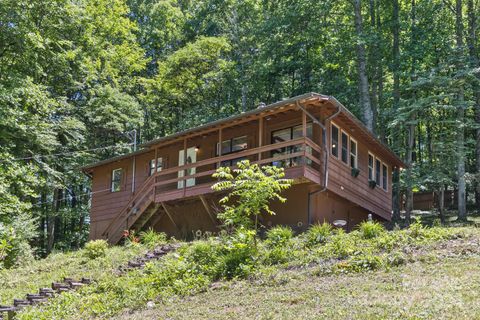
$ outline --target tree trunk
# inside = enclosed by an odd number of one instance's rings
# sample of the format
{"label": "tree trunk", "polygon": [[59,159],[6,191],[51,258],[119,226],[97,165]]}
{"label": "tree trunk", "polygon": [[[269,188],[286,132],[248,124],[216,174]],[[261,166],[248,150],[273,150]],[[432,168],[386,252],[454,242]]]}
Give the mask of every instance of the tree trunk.
{"label": "tree trunk", "polygon": [[370,100],[369,89],[369,84],[367,76],[367,67],[365,47],[364,42],[363,35],[363,31],[361,9],[361,0],[354,0],[355,26],[357,37],[357,46],[356,44],[357,52],[358,67],[359,81],[359,85],[360,103],[364,122],[368,129],[372,132],[374,132],[374,125],[375,121],[373,111]]}
{"label": "tree trunk", "polygon": [[[392,30],[393,36],[393,63],[394,85],[393,91],[394,101],[393,106],[394,112],[398,111],[400,98],[399,73],[400,75],[399,64],[400,55],[399,42],[400,27],[399,18],[399,7],[398,0],[393,0],[393,26]],[[396,186],[393,190],[393,194],[392,198],[393,202],[393,215],[394,219],[400,219],[400,188],[399,173],[397,172],[397,178],[395,182]],[[400,142],[400,138],[398,132],[399,130],[394,129],[392,133],[393,145],[394,151],[398,153],[399,149]]]}
{"label": "tree trunk", "polygon": [[445,222],[445,214],[444,210],[445,188],[443,184],[441,184],[440,187],[438,200],[438,204],[440,219],[443,225]]}
{"label": "tree trunk", "polygon": [[[465,113],[464,90],[463,86],[461,83],[458,88],[457,99],[457,135],[456,139],[457,147],[457,162],[458,196],[458,220],[462,221],[466,221],[466,192],[465,169],[465,148],[464,123]],[[455,25],[457,54],[457,73],[463,68],[462,62],[463,50],[463,33],[462,0],[456,0],[456,21]]]}
{"label": "tree trunk", "polygon": [[406,195],[405,216],[407,225],[410,224],[411,218],[411,213],[413,209],[413,190],[412,172],[413,154],[415,131],[415,124],[410,124],[408,127],[408,138],[406,158],[407,171],[406,178],[406,182],[407,186]]}
{"label": "tree trunk", "polygon": [[[476,138],[475,155],[475,167],[476,171],[475,192],[475,201],[477,209],[480,211],[480,85],[476,82],[471,86],[473,87],[475,102],[474,106],[475,114],[475,122],[477,126],[475,134]],[[476,14],[473,0],[468,0],[467,4],[468,16],[468,34],[467,41],[469,50],[470,62],[472,68],[476,68],[480,67],[478,55],[476,29],[477,31]]]}

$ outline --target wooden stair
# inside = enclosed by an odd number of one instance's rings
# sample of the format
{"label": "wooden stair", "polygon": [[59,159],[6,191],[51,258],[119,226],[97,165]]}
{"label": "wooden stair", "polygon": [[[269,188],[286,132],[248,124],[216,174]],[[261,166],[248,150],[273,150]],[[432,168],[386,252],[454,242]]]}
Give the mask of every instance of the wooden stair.
{"label": "wooden stair", "polygon": [[129,230],[133,229],[137,231],[141,230],[149,220],[158,210],[160,205],[154,201],[155,192],[155,187],[154,185],[156,174],[148,178],[140,188],[133,195],[127,204],[106,228],[102,235],[111,244],[117,244],[122,238],[124,230]]}

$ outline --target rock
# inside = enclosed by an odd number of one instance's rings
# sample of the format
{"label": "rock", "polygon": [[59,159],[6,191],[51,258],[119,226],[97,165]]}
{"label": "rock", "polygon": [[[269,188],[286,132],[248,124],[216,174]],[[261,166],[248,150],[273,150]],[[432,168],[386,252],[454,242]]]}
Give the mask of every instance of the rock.
{"label": "rock", "polygon": [[149,310],[154,308],[155,307],[155,303],[152,301],[148,301],[146,305],[147,309],[149,309]]}

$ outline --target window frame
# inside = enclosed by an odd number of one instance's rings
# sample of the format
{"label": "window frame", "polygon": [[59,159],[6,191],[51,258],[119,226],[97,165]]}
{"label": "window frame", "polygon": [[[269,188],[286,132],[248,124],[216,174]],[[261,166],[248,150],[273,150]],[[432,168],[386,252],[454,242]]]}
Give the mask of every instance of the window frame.
{"label": "window frame", "polygon": [[[111,173],[110,186],[110,192],[112,193],[116,192],[120,192],[122,188],[123,170],[123,168],[115,168],[117,169],[112,169]],[[115,172],[120,172],[120,174],[117,181],[116,177]]]}
{"label": "window frame", "polygon": [[[350,167],[353,168],[358,169],[358,144],[357,140],[351,137],[350,136],[349,143],[349,153]],[[351,150],[352,145],[352,141],[353,141],[355,145],[354,162],[352,165],[352,148]]]}
{"label": "window frame", "polygon": [[[220,145],[219,142],[216,142],[215,154],[215,158],[220,156],[220,151],[223,146],[227,141],[229,145],[229,152],[223,152],[222,151],[221,156],[237,153],[248,149],[249,147],[249,139],[248,135],[243,135],[239,136],[235,136],[225,140],[223,140]],[[241,138],[245,138],[246,140],[246,147],[242,149],[234,150],[233,149],[233,141]],[[219,165],[223,167],[228,166],[233,166],[239,161],[244,158],[237,158],[236,159],[226,160],[221,162]]]}
{"label": "window frame", "polygon": [[[368,152],[368,159],[367,163],[368,171],[368,180],[371,181],[375,181],[375,156],[370,152]],[[370,165],[370,159],[372,159],[372,163]]]}
{"label": "window frame", "polygon": [[[376,185],[380,187],[381,185],[381,181],[382,175],[381,177],[382,171],[381,173],[382,165],[382,161],[377,157],[375,157],[375,179]],[[378,164],[378,168],[377,166]]]}
{"label": "window frame", "polygon": [[[330,152],[332,156],[338,159],[339,159],[339,149],[340,151],[339,144],[339,138],[341,129],[340,128],[337,124],[332,121],[330,125]],[[336,145],[334,146],[334,141],[333,137],[334,137],[333,131],[333,127],[335,127],[337,130]],[[334,148],[336,149],[336,155],[334,152]]]}
{"label": "window frame", "polygon": [[[341,128],[340,137],[341,146],[340,149],[340,160],[345,164],[348,166],[350,163],[349,157],[350,151],[349,152],[350,142],[350,136],[347,132],[342,129]],[[346,138],[346,149],[345,147],[346,152],[345,156],[345,160],[344,162],[343,156],[344,146],[343,139],[344,135]]]}
{"label": "window frame", "polygon": [[389,174],[388,176],[389,170],[388,165],[384,162],[383,161],[381,165],[382,171],[381,176],[382,184],[382,188],[383,190],[388,192],[388,180]]}
{"label": "window frame", "polygon": [[[157,161],[156,163],[156,159],[152,159],[149,161],[148,170],[148,176],[152,176],[155,172],[155,162],[157,167],[156,170],[156,172],[158,172],[162,171],[164,164],[163,157],[157,157]],[[160,163],[160,167],[159,165]]]}

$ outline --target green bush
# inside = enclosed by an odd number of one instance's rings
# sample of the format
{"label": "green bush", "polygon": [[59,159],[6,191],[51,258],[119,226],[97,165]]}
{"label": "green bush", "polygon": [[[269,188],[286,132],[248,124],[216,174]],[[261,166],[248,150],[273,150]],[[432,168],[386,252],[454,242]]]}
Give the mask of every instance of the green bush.
{"label": "green bush", "polygon": [[370,271],[379,269],[382,265],[382,259],[378,256],[374,254],[370,253],[363,252],[352,256],[346,261],[338,263],[335,267],[336,270],[342,272],[355,272]]}
{"label": "green bush", "polygon": [[278,246],[280,247],[276,247],[266,250],[265,255],[264,263],[268,265],[273,265],[280,264],[288,262],[291,258],[290,253],[288,248]]}
{"label": "green bush", "polygon": [[154,230],[150,228],[146,231],[144,231],[139,234],[140,238],[140,242],[149,248],[152,249],[158,246],[165,244],[167,241],[167,237],[165,233],[161,232],[159,233],[154,231]]}
{"label": "green bush", "polygon": [[104,240],[101,239],[97,240],[90,241],[85,245],[84,250],[84,255],[90,259],[95,259],[100,257],[104,257],[108,248],[108,243]]}
{"label": "green bush", "polygon": [[194,271],[205,275],[213,281],[219,279],[223,273],[222,248],[221,244],[218,242],[210,240],[211,241],[195,241],[192,245],[183,247],[179,250],[179,254],[189,263]]}
{"label": "green bush", "polygon": [[327,241],[328,237],[332,235],[332,227],[329,223],[325,222],[321,224],[316,224],[311,226],[306,233],[306,242],[308,246],[313,246],[319,244],[325,243]]}
{"label": "green bush", "polygon": [[33,220],[25,215],[19,215],[13,219],[9,224],[4,224],[0,221],[0,269],[5,268],[9,268],[21,265],[33,260],[34,259],[31,247],[30,247],[29,242],[36,234],[35,226],[33,224]]}
{"label": "green bush", "polygon": [[223,267],[223,276],[228,279],[240,277],[240,278],[245,277],[251,274],[254,268],[258,253],[254,243],[255,231],[242,228],[239,228],[233,236],[228,237],[225,242],[223,249],[223,255],[222,259]]}
{"label": "green bush", "polygon": [[370,221],[365,221],[367,222],[362,222],[359,227],[360,234],[361,234],[364,239],[371,239],[375,238],[379,236],[385,232],[385,229],[381,223]]}
{"label": "green bush", "polygon": [[283,246],[287,245],[291,240],[293,237],[293,231],[290,227],[286,226],[277,226],[268,230],[266,234],[266,243],[267,245],[272,247]]}

